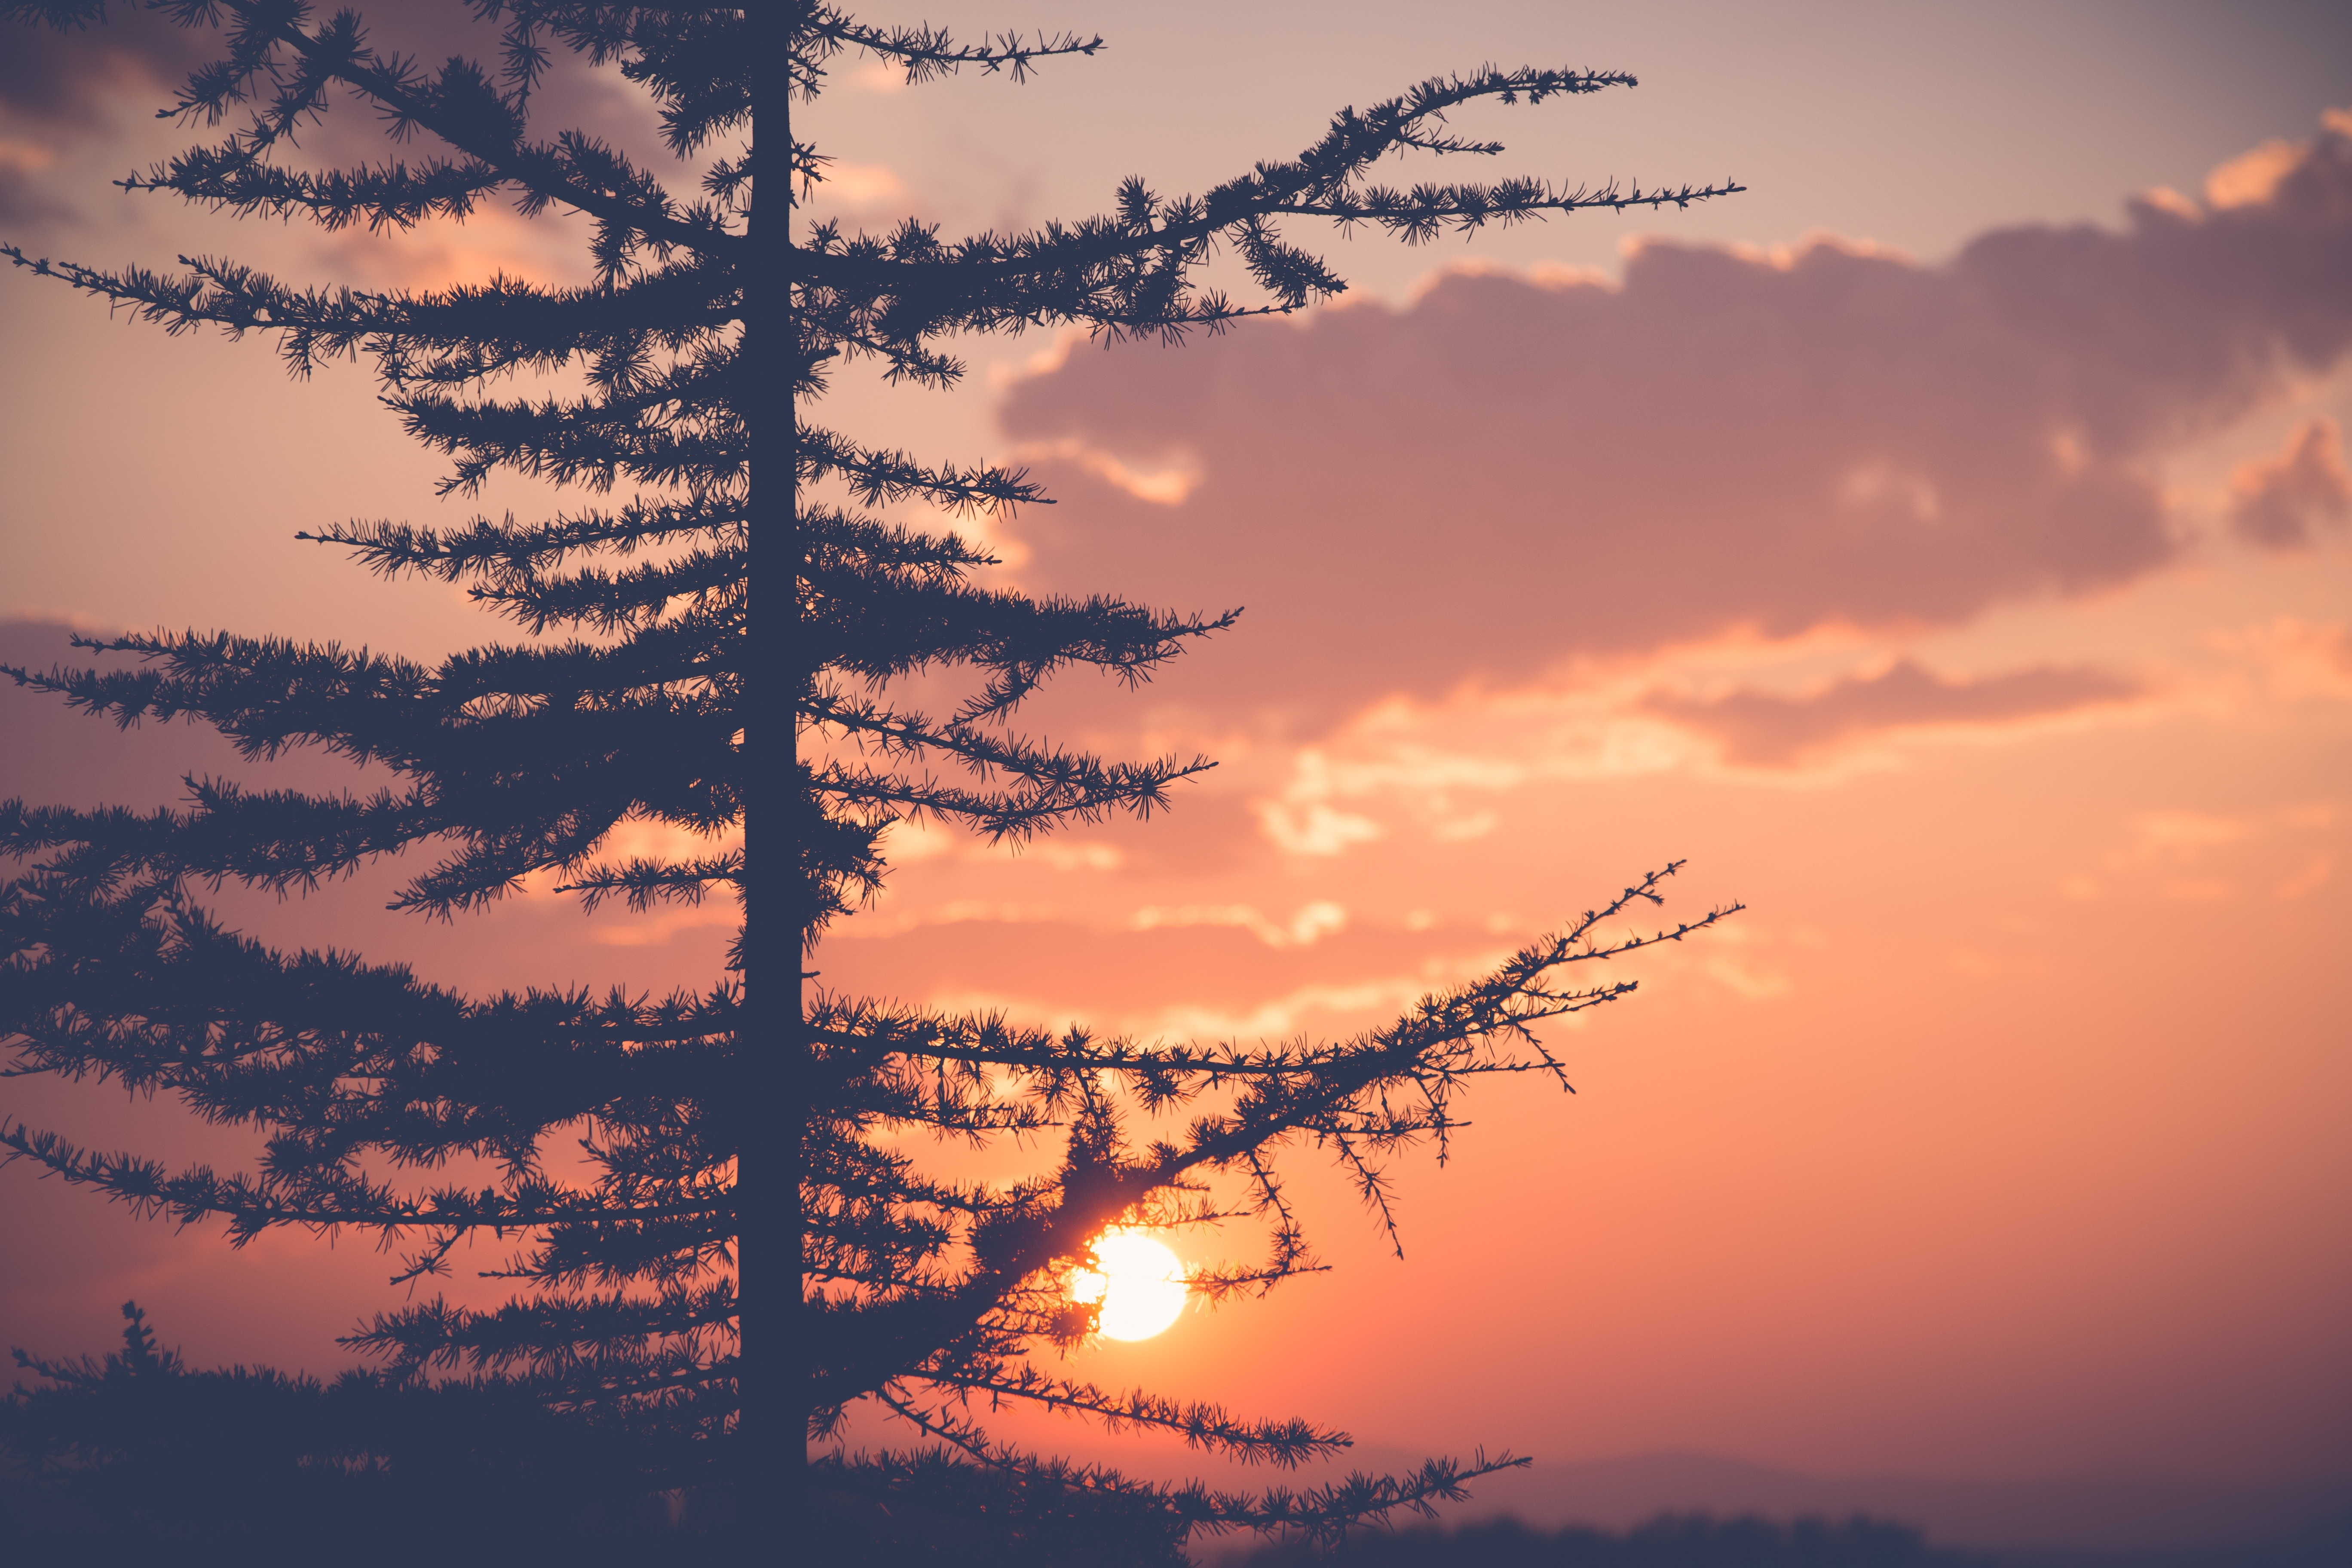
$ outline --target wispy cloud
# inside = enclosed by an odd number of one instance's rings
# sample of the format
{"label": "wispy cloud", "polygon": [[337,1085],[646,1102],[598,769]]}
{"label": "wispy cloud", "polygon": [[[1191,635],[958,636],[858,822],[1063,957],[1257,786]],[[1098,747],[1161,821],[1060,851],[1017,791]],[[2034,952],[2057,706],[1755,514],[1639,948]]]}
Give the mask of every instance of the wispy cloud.
{"label": "wispy cloud", "polygon": [[2352,520],[2352,473],[2347,473],[2339,429],[2332,419],[2314,418],[2298,426],[2281,453],[2242,465],[2231,476],[2230,526],[2239,536],[2268,549],[2290,549],[2310,545],[2325,531]]}
{"label": "wispy cloud", "polygon": [[1974,679],[1943,677],[1907,658],[1874,675],[1845,677],[1804,695],[1791,696],[1748,689],[1704,699],[1654,692],[1641,704],[1644,710],[1688,728],[1715,741],[1726,761],[1746,765],[1783,766],[1859,737],[1899,731],[1999,729],[2129,700],[2143,694],[2139,681],[2096,668],[2041,666]]}

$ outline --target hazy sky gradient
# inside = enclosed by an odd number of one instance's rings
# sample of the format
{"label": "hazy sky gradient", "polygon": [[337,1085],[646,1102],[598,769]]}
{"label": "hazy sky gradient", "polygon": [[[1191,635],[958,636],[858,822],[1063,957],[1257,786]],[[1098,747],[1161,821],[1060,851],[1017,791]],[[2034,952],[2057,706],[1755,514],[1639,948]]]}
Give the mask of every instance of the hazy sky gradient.
{"label": "hazy sky gradient", "polygon": [[[1405,1259],[1392,1260],[1335,1173],[1297,1172],[1330,1273],[1079,1362],[1099,1379],[1333,1419],[1379,1450],[1507,1447],[1560,1463],[1679,1450],[1815,1473],[2029,1481],[2130,1474],[2321,1497],[2352,1486],[2352,28],[2326,5],[1783,5],[931,8],[940,21],[1100,29],[1114,47],[1022,87],[983,79],[908,92],[845,60],[809,124],[842,163],[820,209],[871,224],[912,212],[954,231],[1094,211],[1125,174],[1192,191],[1311,139],[1330,110],[1489,60],[1631,68],[1638,91],[1481,114],[1508,171],[1649,183],[1737,176],[1751,192],[1685,213],[1594,216],[1412,250],[1361,235],[1331,251],[1358,288],[1339,307],[1184,347],[980,342],[953,396],[844,383],[825,416],[941,458],[1021,457],[1061,500],[991,527],[1014,583],[1248,614],[1139,696],[1077,686],[1043,700],[1035,725],[1122,750],[1210,749],[1223,763],[1164,820],[1049,840],[1017,859],[936,832],[901,832],[891,888],[820,950],[824,984],[1154,1036],[1349,1031],[1374,1022],[1674,857],[1691,860],[1668,916],[1736,898],[1751,908],[1722,934],[1644,964],[1642,994],[1555,1037],[1580,1092],[1482,1091],[1452,1163],[1401,1163]],[[222,626],[436,651],[500,634],[442,588],[381,584],[290,533],[342,517],[462,518],[349,367],[291,384],[261,342],[164,339],[17,273],[1,279],[0,659],[62,658],[56,626]],[[108,191],[102,180],[173,145],[142,50],[0,69],[0,236],[100,264],[226,248],[322,282],[579,275],[578,258],[504,214],[390,242],[228,224]],[[332,1336],[389,1299],[365,1246],[178,1237],[0,1172],[0,1340],[49,1352],[100,1346],[128,1294],[195,1358],[335,1365]],[[235,903],[257,932],[408,958],[457,984],[698,982],[722,944],[724,913],[593,921],[539,894],[459,928],[386,922],[376,874],[302,904]],[[117,736],[0,689],[0,795],[158,802],[226,751],[184,730]],[[8,1085],[6,1109],[85,1138],[198,1154],[235,1142],[87,1089]],[[553,101],[646,123],[617,88],[588,82]],[[1188,1258],[1248,1255],[1240,1235],[1179,1239]],[[495,481],[479,506],[526,512],[546,498]],[[351,116],[319,133],[321,155],[367,145]]]}

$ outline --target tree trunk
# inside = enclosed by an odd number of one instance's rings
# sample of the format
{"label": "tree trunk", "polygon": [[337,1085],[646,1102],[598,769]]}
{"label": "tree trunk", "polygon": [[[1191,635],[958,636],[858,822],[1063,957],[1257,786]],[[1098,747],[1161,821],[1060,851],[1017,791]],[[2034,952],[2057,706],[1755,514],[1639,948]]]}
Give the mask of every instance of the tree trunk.
{"label": "tree trunk", "polygon": [[744,752],[747,886],[742,1031],[737,1043],[745,1076],[736,1183],[740,1353],[737,1447],[745,1468],[740,1481],[740,1523],[776,1556],[792,1556],[795,1515],[804,1505],[808,1373],[803,1319],[803,1231],[801,1194],[805,1092],[801,994],[806,911],[795,716],[801,679],[794,368],[798,346],[791,298],[790,53],[797,5],[751,9],[761,30],[754,45],[764,68],[754,75],[754,140],[778,165],[754,177],[753,263],[746,286],[746,374],[759,384],[744,402],[754,414],[750,514],[753,602],[749,608]]}

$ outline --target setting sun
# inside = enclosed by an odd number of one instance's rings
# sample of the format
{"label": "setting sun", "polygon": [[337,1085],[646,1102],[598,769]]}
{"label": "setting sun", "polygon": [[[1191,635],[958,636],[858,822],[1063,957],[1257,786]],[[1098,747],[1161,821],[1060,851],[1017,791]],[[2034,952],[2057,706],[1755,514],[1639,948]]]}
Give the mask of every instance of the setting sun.
{"label": "setting sun", "polygon": [[1084,1304],[1100,1303],[1098,1328],[1102,1336],[1132,1342],[1153,1337],[1169,1328],[1183,1310],[1187,1296],[1181,1263],[1165,1245],[1137,1232],[1114,1229],[1099,1239],[1093,1249],[1098,1268],[1075,1270],[1070,1280],[1073,1299]]}

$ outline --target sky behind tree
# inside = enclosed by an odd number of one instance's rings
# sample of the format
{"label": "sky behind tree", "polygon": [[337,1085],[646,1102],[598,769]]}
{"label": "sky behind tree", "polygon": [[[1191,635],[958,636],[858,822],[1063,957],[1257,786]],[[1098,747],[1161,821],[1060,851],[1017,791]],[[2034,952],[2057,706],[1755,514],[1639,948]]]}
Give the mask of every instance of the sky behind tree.
{"label": "sky behind tree", "polygon": [[[1097,211],[1129,173],[1173,194],[1305,145],[1331,110],[1486,60],[1630,68],[1638,90],[1479,115],[1510,171],[1648,184],[1736,176],[1749,193],[1688,211],[1593,216],[1410,249],[1362,235],[1329,252],[1357,288],[1338,306],[1184,346],[981,342],[952,395],[842,382],[835,416],[936,458],[1022,457],[1060,500],[991,525],[1012,583],[1247,615],[1141,695],[1076,686],[1047,698],[1035,727],[1123,750],[1211,750],[1224,764],[1165,820],[1045,841],[1016,858],[929,831],[901,831],[892,887],[819,952],[826,984],[1144,1035],[1338,1033],[1371,1023],[1675,857],[1691,901],[1747,901],[1733,929],[1641,968],[1642,995],[1558,1035],[1580,1094],[1482,1093],[1452,1164],[1407,1163],[1400,1263],[1335,1179],[1309,1201],[1334,1273],[1087,1357],[1088,1375],[1329,1417],[1384,1450],[1507,1446],[1561,1463],[1682,1450],[1802,1472],[2027,1481],[2138,1474],[2313,1499],[2352,1483],[2352,1062],[2345,947],[2352,774],[2352,29],[2321,5],[1819,5],[1351,7],[1100,7],[1009,17],[962,5],[921,13],[950,24],[1099,29],[1112,47],[1022,86],[980,77],[910,91],[847,59],[810,125],[840,160],[814,210],[871,225],[911,212],[953,233]],[[57,627],[225,626],[435,653],[499,634],[448,591],[379,584],[292,531],[355,515],[432,521],[534,504],[516,490],[446,502],[354,369],[289,384],[263,343],[163,338],[18,274],[3,282],[1,657],[63,658]],[[110,264],[225,251],[307,279],[372,285],[581,273],[577,232],[497,214],[393,240],[230,225],[105,187],[181,137],[146,120],[181,43],[130,32],[8,53],[0,72],[0,231],[34,251]],[[362,1247],[175,1237],[6,1172],[4,1338],[49,1352],[102,1346],[131,1294],[195,1358],[337,1365],[332,1336],[382,1303],[385,1262]],[[292,903],[231,902],[260,935],[350,944],[479,986],[536,959],[549,980],[665,986],[708,973],[732,916],[583,917],[538,891],[456,928],[380,916],[383,875]],[[154,804],[226,751],[184,730],[120,735],[0,691],[0,795]],[[159,1107],[12,1087],[10,1108],[95,1142],[233,1151]],[[649,142],[650,118],[616,81],[583,82],[556,101]],[[391,8],[426,58],[458,45],[421,6]],[[356,115],[315,132],[322,162],[373,150]],[[1246,1238],[1187,1237],[1188,1258],[1247,1255]]]}

